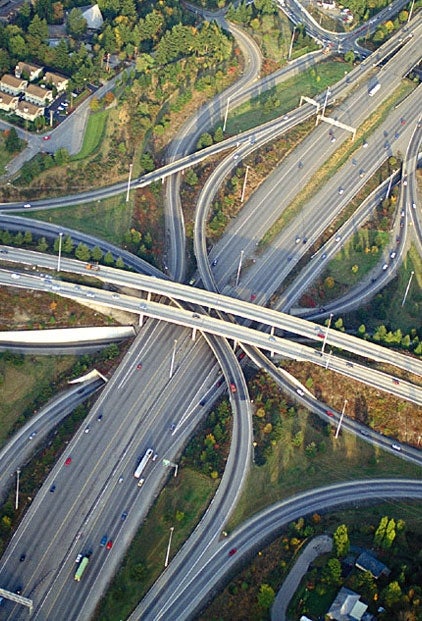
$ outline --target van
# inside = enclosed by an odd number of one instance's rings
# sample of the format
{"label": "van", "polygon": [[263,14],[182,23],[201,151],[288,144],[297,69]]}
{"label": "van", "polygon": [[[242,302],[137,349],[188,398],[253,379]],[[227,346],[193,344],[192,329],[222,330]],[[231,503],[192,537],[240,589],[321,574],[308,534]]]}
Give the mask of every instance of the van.
{"label": "van", "polygon": [[138,482],[138,487],[142,487],[142,484],[143,486],[145,480],[144,478],[140,478]]}

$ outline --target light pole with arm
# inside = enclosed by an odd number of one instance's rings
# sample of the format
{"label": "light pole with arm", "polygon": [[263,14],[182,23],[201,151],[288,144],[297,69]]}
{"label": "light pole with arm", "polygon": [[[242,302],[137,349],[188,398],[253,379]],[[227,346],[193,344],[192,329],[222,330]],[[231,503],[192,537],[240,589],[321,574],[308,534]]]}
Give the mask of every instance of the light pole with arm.
{"label": "light pole with arm", "polygon": [[129,166],[129,171],[127,189],[126,198],[126,202],[129,202],[130,187],[131,181],[131,179],[133,166],[132,162]]}
{"label": "light pole with arm", "polygon": [[329,330],[330,328],[333,315],[333,313],[330,313],[329,319],[325,333],[323,343],[321,352],[324,353],[324,351],[328,335]]}
{"label": "light pole with arm", "polygon": [[244,250],[241,250],[240,255],[237,273],[236,276],[235,288],[236,287],[237,287],[239,283],[240,276],[242,265]]}
{"label": "light pole with arm", "polygon": [[19,509],[18,508],[19,502],[19,483],[20,469],[18,468],[16,472],[17,476],[16,485],[16,491],[15,506],[15,510]]}
{"label": "light pole with arm", "polygon": [[170,527],[170,533],[169,538],[166,555],[164,567],[166,568],[168,566],[170,550],[174,527]]}
{"label": "light pole with arm", "polygon": [[241,198],[241,203],[243,203],[245,194],[247,180],[248,172],[250,166],[246,165],[245,175],[242,189]]}
{"label": "light pole with arm", "polygon": [[228,96],[227,99],[223,125],[223,130],[221,131],[225,132],[226,128],[228,114],[230,102],[231,96]]}
{"label": "light pole with arm", "polygon": [[59,232],[59,241],[58,254],[58,258],[57,271],[60,272],[61,266],[61,258],[62,242],[63,232]]}
{"label": "light pole with arm", "polygon": [[410,277],[404,294],[401,306],[403,307],[405,303],[410,287],[411,283],[414,273],[414,271],[411,271]]}
{"label": "light pole with arm", "polygon": [[345,411],[346,406],[349,400],[345,399],[343,407],[339,421],[336,431],[335,436],[335,438],[338,438],[339,433],[340,429],[343,419]]}

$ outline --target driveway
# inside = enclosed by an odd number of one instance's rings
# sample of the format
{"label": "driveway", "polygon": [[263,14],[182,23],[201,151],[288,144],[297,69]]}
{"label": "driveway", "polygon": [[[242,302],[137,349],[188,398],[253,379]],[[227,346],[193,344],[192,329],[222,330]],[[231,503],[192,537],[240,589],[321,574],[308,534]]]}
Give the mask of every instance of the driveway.
{"label": "driveway", "polygon": [[286,621],[286,613],[289,603],[297,589],[303,576],[305,575],[311,563],[317,556],[330,552],[332,548],[332,538],[326,535],[320,535],[311,540],[301,552],[298,558],[286,578],[276,596],[271,611],[271,621]]}

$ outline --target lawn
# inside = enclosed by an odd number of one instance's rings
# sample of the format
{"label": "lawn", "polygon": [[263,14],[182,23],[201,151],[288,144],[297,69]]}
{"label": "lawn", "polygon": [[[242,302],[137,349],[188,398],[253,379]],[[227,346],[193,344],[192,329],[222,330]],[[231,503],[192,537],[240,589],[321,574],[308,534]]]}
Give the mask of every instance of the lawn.
{"label": "lawn", "polygon": [[341,79],[351,67],[343,62],[330,60],[319,63],[312,68],[276,86],[272,89],[232,110],[229,109],[227,124],[227,134],[235,134],[260,125],[296,108],[299,104],[301,94],[311,97],[323,91],[330,85]]}
{"label": "lawn", "polygon": [[81,151],[75,155],[71,157],[71,161],[76,161],[84,159],[93,153],[99,146],[104,136],[106,128],[107,119],[109,114],[107,110],[102,110],[104,111],[91,112],[88,118],[87,126]]}
{"label": "lawn", "polygon": [[60,377],[72,368],[75,362],[75,356],[26,356],[17,364],[12,364],[5,360],[6,354],[1,354],[0,359],[0,377],[2,397],[0,401],[0,444],[4,443],[18,422],[23,423],[22,414],[28,411],[32,413],[33,404],[45,394],[48,398],[53,395],[52,386],[57,383]]}
{"label": "lawn", "polygon": [[94,619],[104,621],[120,620],[128,615],[162,571],[166,555],[167,546],[169,541],[170,527],[174,528],[171,548],[170,561],[197,524],[197,516],[202,514],[215,492],[216,484],[209,478],[187,469],[180,470],[177,478],[170,476],[169,480],[149,514],[144,524],[133,541],[122,565],[107,593],[98,606]]}
{"label": "lawn", "polygon": [[[301,410],[297,416],[283,421],[284,436],[281,442],[273,449],[273,453],[265,466],[252,468],[247,484],[230,524],[230,529],[266,506],[281,499],[289,497],[303,490],[324,486],[340,481],[346,481],[355,479],[388,476],[401,476],[416,477],[418,473],[413,466],[363,441],[357,436],[344,432],[336,440],[332,433],[327,436],[327,427],[317,416]],[[304,432],[303,446],[297,448],[292,445],[293,436],[300,430]],[[313,442],[317,445],[315,457],[308,456],[306,448]]]}
{"label": "lawn", "polygon": [[[391,242],[390,236],[387,232],[375,231],[368,229],[359,229],[351,239],[342,246],[340,250],[330,262],[324,276],[331,276],[337,283],[349,286],[355,285],[380,262],[380,258],[385,247]],[[334,297],[338,297],[338,291],[334,293]],[[352,270],[356,265],[358,269]]]}
{"label": "lawn", "polygon": [[78,206],[65,207],[46,211],[38,211],[34,214],[27,213],[26,216],[32,217],[37,220],[41,220],[63,226],[69,227],[119,245],[123,245],[124,233],[128,231],[132,225],[133,213],[133,201],[125,202],[125,195],[121,194],[101,201],[85,204]]}

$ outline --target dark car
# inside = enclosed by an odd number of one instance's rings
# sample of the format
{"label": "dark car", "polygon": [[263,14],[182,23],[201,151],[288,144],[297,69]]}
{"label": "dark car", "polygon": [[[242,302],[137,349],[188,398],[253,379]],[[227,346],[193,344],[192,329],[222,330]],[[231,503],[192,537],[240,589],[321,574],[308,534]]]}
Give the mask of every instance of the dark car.
{"label": "dark car", "polygon": [[125,521],[128,515],[127,511],[124,511],[121,516],[121,520],[124,521]]}
{"label": "dark car", "polygon": [[228,554],[230,558],[232,556],[237,552],[237,548],[232,548],[229,552]]}
{"label": "dark car", "polygon": [[97,420],[100,421],[102,420],[103,416],[103,414],[99,414]]}
{"label": "dark car", "polygon": [[26,557],[26,554],[22,554],[20,557],[19,561],[20,559],[20,563],[21,562],[25,561]]}
{"label": "dark car", "polygon": [[397,378],[393,378],[393,382],[395,385],[399,385],[400,382],[399,381]]}
{"label": "dark car", "polygon": [[218,262],[218,258],[215,258],[212,262],[212,266],[214,267],[216,266]]}
{"label": "dark car", "polygon": [[54,493],[56,489],[56,485],[54,483],[50,488],[50,492],[53,493]]}
{"label": "dark car", "polygon": [[23,587],[20,585],[16,587],[15,592],[16,594],[20,595],[22,592]]}
{"label": "dark car", "polygon": [[100,546],[103,547],[106,545],[108,537],[106,536],[108,535],[104,535],[101,540],[100,542]]}
{"label": "dark car", "polygon": [[205,406],[205,405],[207,401],[206,397],[205,399],[204,397],[200,402],[200,406],[203,406],[201,407]]}

